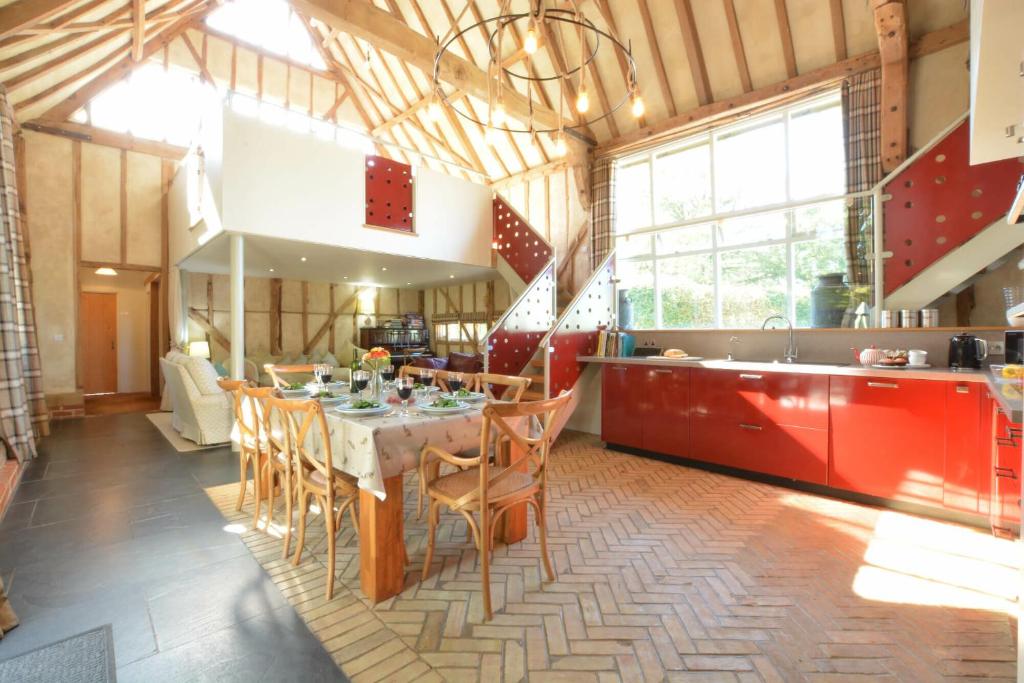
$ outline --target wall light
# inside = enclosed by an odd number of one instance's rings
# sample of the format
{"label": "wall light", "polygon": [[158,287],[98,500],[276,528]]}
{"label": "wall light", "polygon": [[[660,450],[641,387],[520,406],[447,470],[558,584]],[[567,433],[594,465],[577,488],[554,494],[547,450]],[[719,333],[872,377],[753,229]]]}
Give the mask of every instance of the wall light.
{"label": "wall light", "polygon": [[96,269],[95,274],[103,276],[117,276],[118,274],[116,270],[112,268],[108,267],[101,267]]}
{"label": "wall light", "polygon": [[210,358],[210,349],[209,344],[206,340],[189,342],[189,356],[204,358]]}

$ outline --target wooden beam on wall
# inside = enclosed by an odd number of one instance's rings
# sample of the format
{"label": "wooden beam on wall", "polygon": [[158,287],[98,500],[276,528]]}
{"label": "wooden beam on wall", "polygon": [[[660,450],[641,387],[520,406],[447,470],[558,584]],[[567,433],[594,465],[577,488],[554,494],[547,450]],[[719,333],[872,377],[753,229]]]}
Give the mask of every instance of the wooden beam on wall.
{"label": "wooden beam on wall", "polygon": [[909,41],[905,3],[901,0],[873,0],[875,26],[878,39],[881,62],[881,111],[880,134],[883,172],[887,173],[895,169],[907,158],[907,111],[909,67]]}
{"label": "wooden beam on wall", "polygon": [[[344,302],[332,311],[328,318],[303,348],[303,354],[308,354],[335,323],[338,317],[351,305],[358,302],[358,298],[364,288],[357,288]],[[358,335],[358,327],[356,318],[358,314],[358,305],[353,308],[353,335]]]}
{"label": "wooden beam on wall", "polygon": [[793,79],[798,74],[791,29],[788,17],[788,11],[786,5],[786,0],[775,0],[775,8],[784,59],[788,77]]}
{"label": "wooden beam on wall", "polygon": [[843,0],[830,0],[831,25],[832,25],[834,49],[836,61],[841,61],[847,58],[847,46],[845,28],[845,22],[843,6]]}
{"label": "wooden beam on wall", "polygon": [[270,281],[270,297],[269,330],[270,337],[269,344],[271,354],[277,355],[282,353],[282,296],[283,280],[280,278],[272,278]]}
{"label": "wooden beam on wall", "polygon": [[136,62],[141,62],[143,58],[146,25],[145,18],[145,0],[132,0],[132,19],[133,23],[132,32],[132,59]]}
{"label": "wooden beam on wall", "polygon": [[85,124],[35,119],[22,123],[22,127],[33,131],[60,136],[79,141],[142,153],[173,161],[181,161],[187,152],[187,148],[154,141],[149,141],[125,134],[93,127]]}
{"label": "wooden beam on wall", "polygon": [[742,88],[745,93],[752,91],[752,82],[735,8],[734,0],[722,0],[727,19],[732,47]]}
{"label": "wooden beam on wall", "polygon": [[655,70],[661,93],[670,117],[676,117],[677,111],[666,69],[662,58],[647,0],[637,0],[648,46],[652,54]]}
{"label": "wooden beam on wall", "polygon": [[676,0],[675,4],[691,73],[699,104],[703,105],[712,101],[712,94],[704,58],[690,0]]}
{"label": "wooden beam on wall", "polygon": [[231,343],[225,335],[212,324],[207,316],[193,308],[189,308],[189,318],[199,325],[202,330],[216,343],[230,353]]}
{"label": "wooden beam on wall", "polygon": [[13,34],[30,28],[48,20],[64,10],[76,4],[79,0],[19,0],[0,8],[0,38],[6,37]]}

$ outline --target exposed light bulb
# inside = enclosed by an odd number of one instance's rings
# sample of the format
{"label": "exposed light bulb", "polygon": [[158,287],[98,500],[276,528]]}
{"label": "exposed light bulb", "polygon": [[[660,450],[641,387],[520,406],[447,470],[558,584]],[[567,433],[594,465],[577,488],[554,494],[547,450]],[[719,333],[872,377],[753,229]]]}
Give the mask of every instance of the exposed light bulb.
{"label": "exposed light bulb", "polygon": [[527,54],[532,55],[536,53],[539,45],[537,31],[531,22],[531,24],[524,39],[523,48]]}
{"label": "exposed light bulb", "polygon": [[504,106],[502,100],[498,99],[495,103],[492,109],[491,116],[491,124],[497,126],[504,126],[507,120],[507,114]]}
{"label": "exposed light bulb", "polygon": [[643,116],[645,112],[645,105],[640,95],[638,93],[633,95],[631,109],[632,114],[635,118],[639,118]]}
{"label": "exposed light bulb", "polygon": [[578,94],[576,102],[576,108],[578,112],[582,114],[585,113],[589,110],[590,104],[589,95],[585,85],[581,85]]}
{"label": "exposed light bulb", "polygon": [[555,138],[554,143],[554,152],[555,156],[561,158],[566,156],[568,152],[567,144],[563,133],[559,133]]}

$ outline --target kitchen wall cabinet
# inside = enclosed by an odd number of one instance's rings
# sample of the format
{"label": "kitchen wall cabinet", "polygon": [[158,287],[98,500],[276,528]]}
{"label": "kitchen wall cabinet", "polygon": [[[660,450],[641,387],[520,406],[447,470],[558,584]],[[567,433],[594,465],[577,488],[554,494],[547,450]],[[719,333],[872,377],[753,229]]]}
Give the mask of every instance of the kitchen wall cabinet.
{"label": "kitchen wall cabinet", "polygon": [[831,456],[829,486],[889,499],[933,506],[943,505],[945,419],[946,415],[946,385],[942,381],[834,376],[831,380],[830,403],[831,428],[830,432]]}

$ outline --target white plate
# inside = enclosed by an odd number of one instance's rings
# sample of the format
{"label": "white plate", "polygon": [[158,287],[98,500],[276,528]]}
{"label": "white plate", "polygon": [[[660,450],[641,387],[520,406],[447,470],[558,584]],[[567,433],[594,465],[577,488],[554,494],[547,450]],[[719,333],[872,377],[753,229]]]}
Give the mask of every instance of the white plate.
{"label": "white plate", "polygon": [[440,396],[441,398],[458,400],[464,402],[475,402],[483,400],[487,397],[485,394],[477,392],[470,392],[469,396],[462,396],[452,393],[442,393]]}
{"label": "white plate", "polygon": [[704,357],[694,356],[677,357],[657,356],[631,356],[634,358],[660,360],[685,361],[700,361],[704,360]]}
{"label": "white plate", "polygon": [[336,406],[345,403],[349,400],[349,396],[335,396],[328,398],[322,398],[318,399],[323,407],[327,407]]}
{"label": "white plate", "polygon": [[333,381],[325,385],[327,390],[333,393],[337,393],[344,389],[348,388],[348,383],[344,381]]}
{"label": "white plate", "polygon": [[901,365],[889,365],[875,364],[870,367],[881,369],[891,370],[914,369],[923,369],[933,367],[929,364],[911,365],[910,364],[899,366]]}
{"label": "white plate", "polygon": [[304,388],[302,389],[282,389],[281,392],[285,398],[296,399],[308,398],[312,395],[309,389]]}
{"label": "white plate", "polygon": [[464,411],[470,408],[468,404],[460,401],[458,407],[443,408],[439,407],[434,407],[428,404],[418,406],[420,410],[425,413],[442,415],[445,414],[452,414]]}
{"label": "white plate", "polygon": [[356,409],[345,405],[339,406],[334,409],[337,413],[349,416],[379,416],[389,413],[392,409],[390,405],[385,405],[374,408]]}

